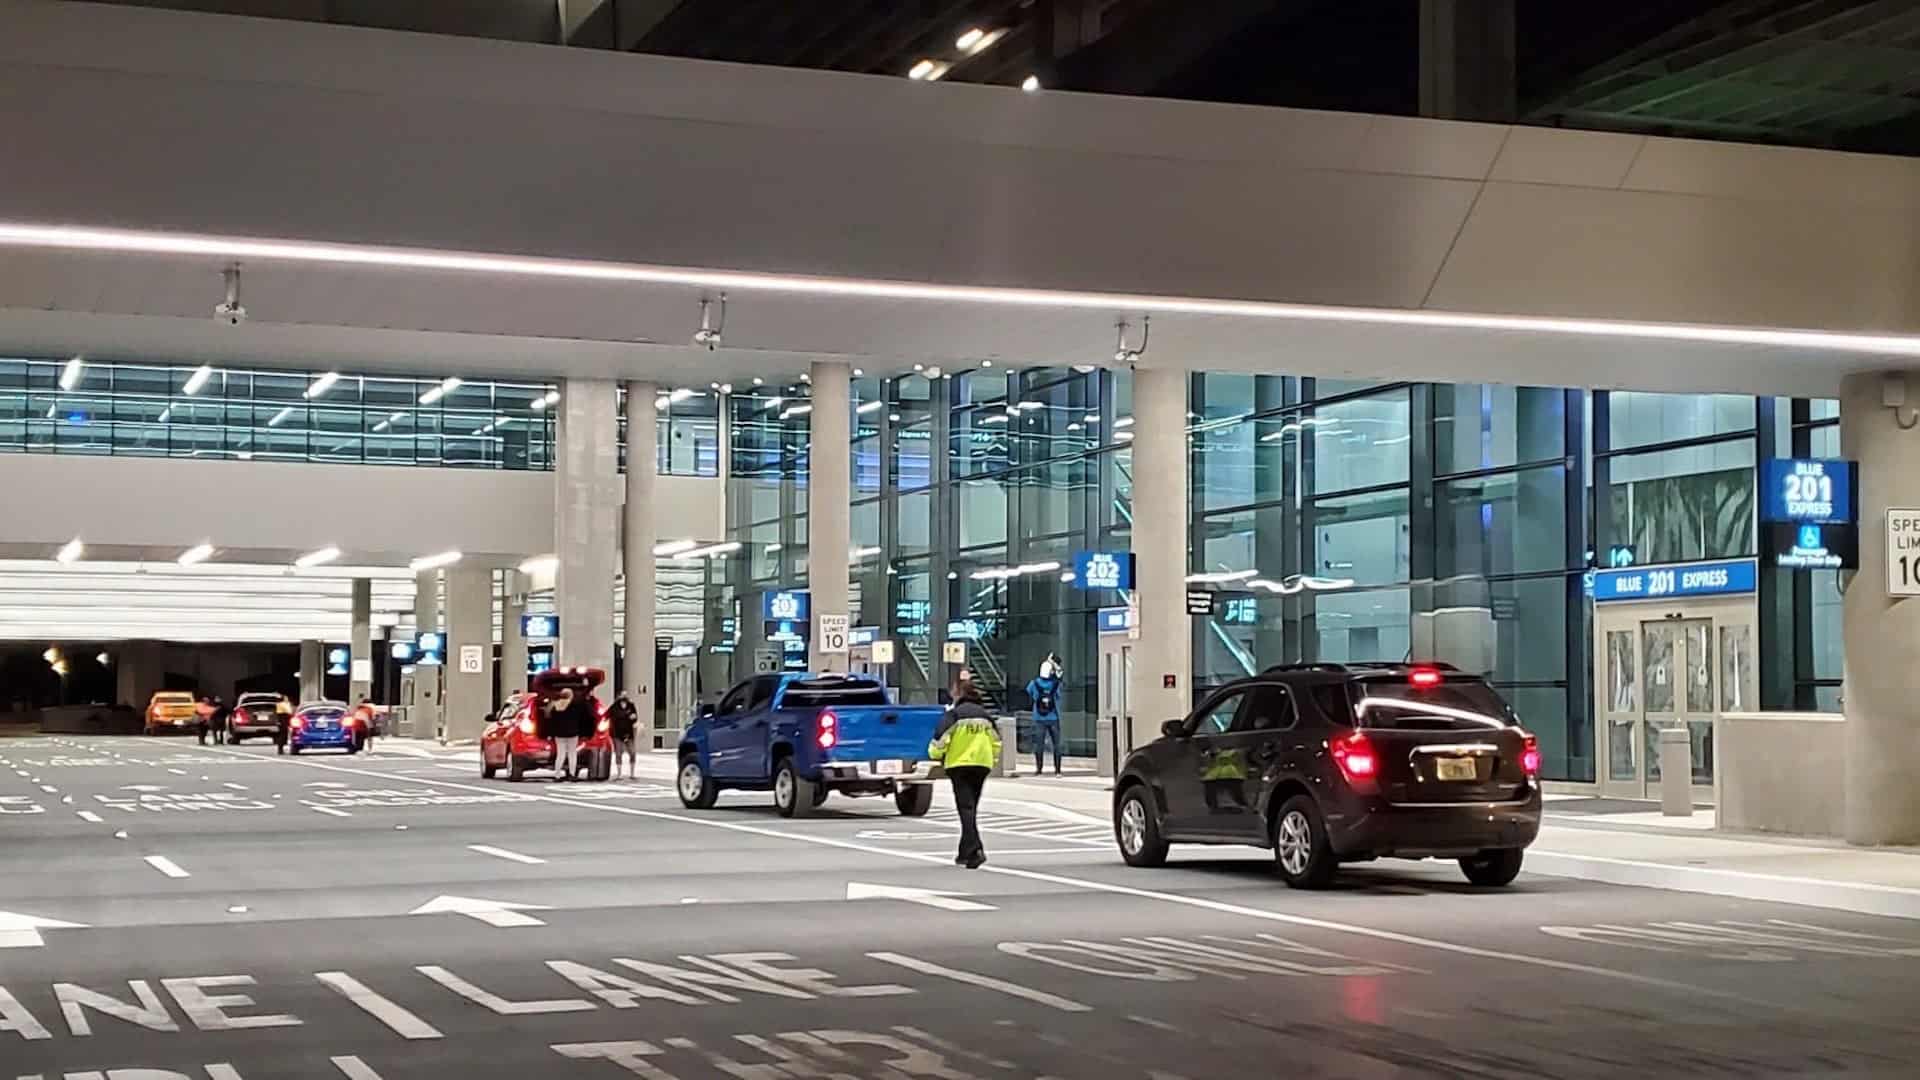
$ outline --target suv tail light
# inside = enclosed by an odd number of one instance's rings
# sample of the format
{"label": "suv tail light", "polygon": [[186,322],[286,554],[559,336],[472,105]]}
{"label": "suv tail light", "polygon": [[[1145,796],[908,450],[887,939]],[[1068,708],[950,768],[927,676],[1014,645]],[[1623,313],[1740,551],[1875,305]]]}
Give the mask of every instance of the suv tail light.
{"label": "suv tail light", "polygon": [[821,710],[816,719],[816,740],[821,749],[830,749],[836,745],[839,740],[837,731],[838,719],[836,714],[830,710]]}
{"label": "suv tail light", "polygon": [[1523,770],[1529,779],[1538,778],[1541,766],[1541,756],[1535,736],[1529,733],[1524,735],[1524,742],[1520,759]]}
{"label": "suv tail light", "polygon": [[1378,759],[1373,746],[1364,732],[1357,731],[1330,741],[1329,751],[1344,778],[1355,791],[1364,794],[1371,794],[1377,791]]}
{"label": "suv tail light", "polygon": [[1409,683],[1415,688],[1428,689],[1440,686],[1444,680],[1443,674],[1440,670],[1429,667],[1417,667],[1410,670],[1408,674]]}

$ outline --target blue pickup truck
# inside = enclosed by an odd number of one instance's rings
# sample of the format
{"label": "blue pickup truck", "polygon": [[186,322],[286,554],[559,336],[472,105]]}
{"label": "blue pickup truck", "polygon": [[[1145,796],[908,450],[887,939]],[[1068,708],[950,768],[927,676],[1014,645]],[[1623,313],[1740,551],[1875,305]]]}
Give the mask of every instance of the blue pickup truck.
{"label": "blue pickup truck", "polygon": [[677,790],[684,805],[698,810],[712,807],[721,790],[772,790],[778,812],[785,817],[807,816],[834,791],[853,796],[892,795],[901,815],[923,816],[933,803],[932,764],[922,760],[945,710],[939,706],[904,706],[893,703],[886,687],[873,678],[858,675],[787,673],[755,676],[731,688],[716,705],[705,706],[683,735],[678,750]]}

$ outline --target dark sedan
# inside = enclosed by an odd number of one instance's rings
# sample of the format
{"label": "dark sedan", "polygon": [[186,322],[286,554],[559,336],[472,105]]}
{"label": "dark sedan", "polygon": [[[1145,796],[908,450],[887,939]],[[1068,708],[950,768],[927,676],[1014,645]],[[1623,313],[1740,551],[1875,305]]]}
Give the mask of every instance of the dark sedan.
{"label": "dark sedan", "polygon": [[1173,842],[1256,845],[1273,849],[1278,873],[1293,887],[1314,888],[1328,885],[1339,864],[1384,857],[1457,859],[1469,882],[1486,886],[1506,885],[1516,877],[1541,824],[1540,751],[1504,701],[1483,680],[1442,665],[1313,665],[1280,666],[1218,690],[1187,718],[1166,722],[1162,737],[1129,756],[1116,783],[1113,820],[1121,854],[1133,866],[1159,866]]}

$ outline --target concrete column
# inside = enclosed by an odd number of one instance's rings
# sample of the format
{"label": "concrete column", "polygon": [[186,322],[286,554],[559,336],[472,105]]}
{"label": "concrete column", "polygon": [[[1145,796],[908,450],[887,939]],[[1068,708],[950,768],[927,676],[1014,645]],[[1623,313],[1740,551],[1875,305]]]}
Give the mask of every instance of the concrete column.
{"label": "concrete column", "polygon": [[850,451],[850,367],[847,363],[818,361],[811,365],[812,408],[809,415],[808,532],[808,578],[815,629],[810,643],[809,664],[814,671],[847,671],[847,654],[828,656],[819,653],[818,621],[822,615],[849,615],[850,599],[849,569],[851,484]]}
{"label": "concrete column", "polygon": [[652,382],[635,381],[626,383],[628,446],[625,489],[623,570],[625,583],[624,640],[625,670],[620,689],[630,695],[644,724],[650,724],[655,708],[653,679],[655,672],[656,580],[653,550],[659,530],[654,508],[657,464],[655,388]]}
{"label": "concrete column", "polygon": [[446,625],[447,645],[442,697],[445,736],[448,741],[477,740],[492,706],[493,685],[492,576],[490,568],[462,563],[446,570]]}
{"label": "concrete column", "polygon": [[369,578],[354,579],[351,584],[351,626],[349,703],[358,703],[363,696],[370,696],[372,688],[371,582]]}
{"label": "concrete column", "polygon": [[302,640],[299,646],[299,680],[300,698],[303,703],[323,699],[325,660],[323,643],[315,640]]}
{"label": "concrete column", "polygon": [[1139,637],[1134,650],[1133,683],[1128,692],[1134,718],[1133,745],[1140,746],[1156,738],[1163,721],[1186,715],[1192,694],[1191,621],[1184,608],[1188,526],[1187,373],[1173,370],[1136,369],[1133,382],[1133,506],[1132,547],[1136,562],[1134,599],[1139,608]]}
{"label": "concrete column", "polygon": [[1516,119],[1517,105],[1515,0],[1421,0],[1419,31],[1419,104],[1421,115],[1446,119],[1507,123]]}
{"label": "concrete column", "polygon": [[440,594],[439,583],[440,571],[436,569],[417,572],[414,609],[417,632],[422,633],[433,632],[441,629]]}
{"label": "concrete column", "polygon": [[1920,507],[1919,430],[1901,430],[1895,416],[1912,419],[1914,403],[1920,403],[1920,373],[1903,375],[1908,406],[1897,412],[1883,405],[1883,376],[1870,373],[1844,377],[1840,394],[1842,456],[1859,461],[1859,566],[1845,592],[1843,606],[1845,744],[1846,776],[1821,780],[1845,790],[1845,839],[1856,844],[1920,844],[1920,787],[1913,780],[1920,763],[1920,728],[1913,705],[1920,696],[1920,598],[1898,599],[1888,596],[1887,510]]}
{"label": "concrete column", "polygon": [[515,569],[504,571],[502,590],[502,642],[498,674],[498,699],[503,702],[510,694],[527,688],[528,648],[521,621],[525,611],[525,597],[528,587],[525,576]]}
{"label": "concrete column", "polygon": [[[411,699],[405,703],[409,708],[411,729],[416,737],[431,737],[439,731],[443,700],[442,691],[442,669],[436,666],[416,665],[411,686]],[[417,572],[414,606],[417,633],[422,634],[441,631],[444,627],[440,598],[440,569]]]}
{"label": "concrete column", "polygon": [[600,667],[612,673],[614,636],[613,599],[622,490],[617,472],[618,439],[615,383],[604,380],[568,379],[562,387],[562,401],[556,408],[556,554],[558,558],[555,597],[560,633],[556,650],[556,665]]}

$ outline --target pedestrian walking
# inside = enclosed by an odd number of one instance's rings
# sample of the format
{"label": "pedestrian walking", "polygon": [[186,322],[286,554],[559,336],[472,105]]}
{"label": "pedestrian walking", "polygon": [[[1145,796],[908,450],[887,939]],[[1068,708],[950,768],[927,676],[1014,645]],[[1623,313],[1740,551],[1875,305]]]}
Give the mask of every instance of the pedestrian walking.
{"label": "pedestrian walking", "polygon": [[[570,688],[564,688],[550,701],[545,720],[547,730],[555,745],[554,768],[557,780],[574,781],[581,733],[580,713],[587,708],[584,695]],[[593,721],[589,720],[585,730],[591,731]]]}
{"label": "pedestrian walking", "polygon": [[353,711],[356,725],[357,751],[371,755],[375,736],[375,710],[368,695],[363,695]]}
{"label": "pedestrian walking", "polygon": [[197,700],[195,707],[195,729],[198,743],[206,746],[211,730],[212,716],[214,708],[212,698],[204,695]]}
{"label": "pedestrian walking", "polygon": [[613,743],[613,776],[618,779],[623,755],[625,760],[627,780],[636,780],[636,744],[638,721],[638,709],[627,693],[621,693],[608,712]]}
{"label": "pedestrian walking", "polygon": [[231,719],[232,711],[217,694],[212,699],[212,707],[209,714],[208,723],[215,745],[224,745],[228,740],[228,731]]}
{"label": "pedestrian walking", "polygon": [[929,758],[940,762],[951,784],[962,828],[956,864],[974,870],[986,862],[986,853],[977,826],[977,814],[986,779],[1001,754],[1001,741],[995,723],[972,679],[971,672],[963,669],[954,696],[955,703],[942,719],[927,752]]}

